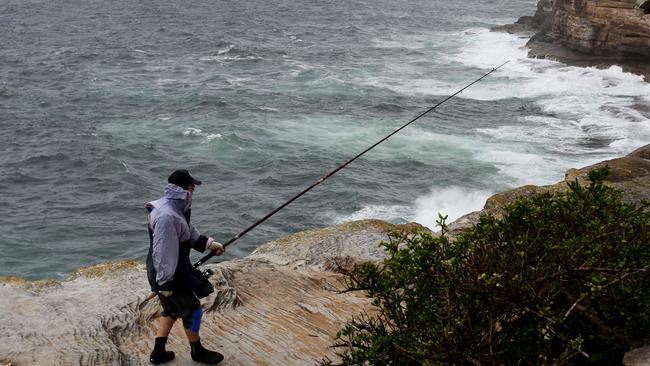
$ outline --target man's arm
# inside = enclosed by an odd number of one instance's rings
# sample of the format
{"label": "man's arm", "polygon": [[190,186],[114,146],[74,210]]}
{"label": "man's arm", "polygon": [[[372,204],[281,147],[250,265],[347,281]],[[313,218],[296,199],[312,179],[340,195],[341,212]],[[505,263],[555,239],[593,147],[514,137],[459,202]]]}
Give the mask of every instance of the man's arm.
{"label": "man's arm", "polygon": [[216,255],[221,255],[225,250],[222,244],[216,241],[211,237],[207,237],[201,234],[193,225],[189,224],[190,232],[190,237],[192,248],[201,252],[204,252],[206,248],[210,250],[215,252]]}
{"label": "man's arm", "polygon": [[190,233],[190,237],[191,247],[197,251],[204,252],[208,244],[209,238],[206,236],[201,234],[196,227],[191,224],[189,224]]}
{"label": "man's arm", "polygon": [[172,218],[168,216],[162,216],[153,222],[153,242],[152,255],[154,267],[156,271],[156,281],[161,291],[172,291],[174,286],[173,277],[177,266],[179,253],[179,240],[177,231]]}

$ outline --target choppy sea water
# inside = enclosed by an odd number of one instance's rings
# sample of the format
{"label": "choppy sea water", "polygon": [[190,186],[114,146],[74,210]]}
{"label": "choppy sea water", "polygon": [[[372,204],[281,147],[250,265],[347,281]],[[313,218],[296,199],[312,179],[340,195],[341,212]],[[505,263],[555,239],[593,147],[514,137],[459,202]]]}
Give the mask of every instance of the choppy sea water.
{"label": "choppy sea water", "polygon": [[194,195],[193,221],[202,231],[224,242],[326,173],[432,105],[506,60],[511,61],[502,69],[384,143],[229,247],[226,259],[243,256],[262,243],[296,231],[362,218],[381,218],[396,223],[414,221],[433,227],[438,211],[449,215],[450,220],[481,207],[489,194],[524,184],[548,184],[562,179],[565,170],[625,154],[650,141],[650,85],[615,66],[604,70],[568,66],[554,61],[526,59],[525,39],[487,30],[534,12],[535,0],[450,2],[446,1],[238,1],[79,1],[7,0],[0,3],[0,245],[0,274],[37,278],[63,278],[78,267],[116,259],[144,259],[148,245],[143,204],[159,196],[169,172],[184,166],[205,182]]}

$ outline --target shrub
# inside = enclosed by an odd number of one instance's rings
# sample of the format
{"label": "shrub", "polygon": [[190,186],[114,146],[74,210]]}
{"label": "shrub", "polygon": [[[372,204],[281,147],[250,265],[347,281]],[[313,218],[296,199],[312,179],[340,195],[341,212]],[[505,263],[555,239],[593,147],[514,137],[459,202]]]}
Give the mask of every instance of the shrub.
{"label": "shrub", "polygon": [[449,239],[444,217],[439,217],[443,235],[392,233],[389,242],[382,244],[389,255],[381,264],[368,262],[351,270],[344,270],[347,291],[365,290],[378,311],[352,319],[337,335],[335,345],[341,361],[323,360],[322,365],[550,365],[621,364],[623,353],[650,338],[650,232],[649,204],[644,202],[636,206],[624,203],[621,192],[602,184],[610,169],[606,167],[589,172],[590,185],[582,186],[576,181],[569,183],[569,192],[552,195],[547,193],[519,199],[504,208],[504,216],[482,215],[478,223],[453,241]]}

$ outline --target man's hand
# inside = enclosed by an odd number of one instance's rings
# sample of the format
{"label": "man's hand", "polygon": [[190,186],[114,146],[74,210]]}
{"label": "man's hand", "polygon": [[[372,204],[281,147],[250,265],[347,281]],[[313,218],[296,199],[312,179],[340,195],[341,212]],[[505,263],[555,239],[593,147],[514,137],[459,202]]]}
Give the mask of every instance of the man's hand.
{"label": "man's hand", "polygon": [[164,297],[170,297],[173,293],[173,291],[158,291],[158,293]]}
{"label": "man's hand", "polygon": [[207,249],[208,249],[213,252],[214,252],[214,254],[218,256],[222,255],[225,251],[225,250],[222,244],[216,241],[213,240],[208,242]]}

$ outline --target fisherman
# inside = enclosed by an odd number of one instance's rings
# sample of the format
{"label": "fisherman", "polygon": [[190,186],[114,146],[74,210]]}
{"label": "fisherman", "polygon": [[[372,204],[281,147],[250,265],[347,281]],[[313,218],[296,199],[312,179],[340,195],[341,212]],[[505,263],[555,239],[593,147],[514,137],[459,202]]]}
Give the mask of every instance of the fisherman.
{"label": "fisherman", "polygon": [[147,203],[150,246],[147,258],[147,274],[152,291],[157,293],[162,309],[157,328],[154,348],[150,356],[150,363],[159,364],[173,360],[175,356],[174,352],[165,350],[167,338],[175,321],[181,317],[191,349],[191,357],[194,361],[210,364],[217,364],[223,360],[223,354],[204,348],[201,344],[199,334],[200,323],[203,314],[199,299],[213,292],[211,284],[190,262],[189,254],[191,248],[203,252],[207,249],[217,256],[224,253],[224,246],[212,238],[202,235],[190,222],[192,196],[196,186],[200,185],[201,181],[192,177],[187,170],[176,170],[169,176],[163,198]]}

